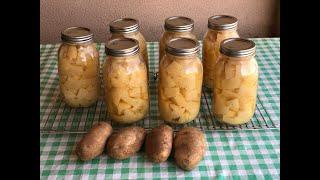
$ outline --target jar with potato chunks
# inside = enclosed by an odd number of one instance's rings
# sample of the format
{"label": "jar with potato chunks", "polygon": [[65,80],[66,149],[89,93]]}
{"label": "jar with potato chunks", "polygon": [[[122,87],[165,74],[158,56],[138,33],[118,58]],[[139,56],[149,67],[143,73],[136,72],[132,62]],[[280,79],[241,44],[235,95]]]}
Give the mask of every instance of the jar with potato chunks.
{"label": "jar with potato chunks", "polygon": [[148,54],[147,45],[146,41],[144,37],[139,30],[140,28],[139,21],[135,19],[131,18],[120,18],[122,19],[117,19],[113,21],[109,24],[109,28],[112,35],[110,39],[111,40],[117,38],[131,38],[136,40],[139,42],[139,46],[140,50],[139,51],[142,56],[143,60],[148,68]]}
{"label": "jar with potato chunks", "polygon": [[158,105],[160,114],[160,118],[168,122],[176,124],[182,124],[187,123],[195,119],[198,114],[200,106],[200,102],[203,73],[203,69],[201,61],[198,56],[199,48],[199,44],[196,40],[188,38],[175,38],[168,42],[165,55],[160,63],[158,89]]}
{"label": "jar with potato chunks", "polygon": [[220,51],[220,56],[214,70],[213,92],[212,111],[217,119],[227,124],[236,125],[247,123],[253,117],[256,105],[257,90],[258,84],[258,66],[255,57],[255,43],[250,40],[238,38],[230,38],[222,41]]}
{"label": "jar with potato chunks", "polygon": [[223,15],[215,15],[217,16],[213,16],[208,19],[208,30],[205,35],[204,37],[203,46],[203,57],[204,79],[204,86],[211,89],[213,85],[213,70],[219,56],[220,44],[223,40],[230,38],[235,38],[239,37],[238,33],[237,32],[237,25],[238,21],[237,18],[231,16]]}
{"label": "jar with potato chunks", "polygon": [[105,61],[103,74],[104,81],[105,101],[109,117],[115,122],[125,124],[132,123],[143,119],[148,112],[149,106],[148,86],[147,79],[147,70],[146,65],[142,59],[141,55],[139,53],[139,48],[138,41],[130,38],[118,38],[109,41],[106,45],[106,51],[107,57]]}
{"label": "jar with potato chunks", "polygon": [[178,16],[172,16],[174,17],[170,17],[165,20],[165,26],[164,24],[165,31],[162,35],[159,45],[159,61],[161,61],[165,53],[166,43],[170,40],[174,38],[182,37],[194,39],[196,40],[196,36],[193,33],[194,25],[194,21],[191,19],[186,17]]}
{"label": "jar with potato chunks", "polygon": [[61,34],[62,43],[58,51],[58,70],[60,85],[60,93],[62,98],[65,103],[72,107],[87,107],[95,103],[98,99],[100,90],[99,67],[99,54],[93,41],[93,35],[89,29],[81,27],[71,27],[64,30]]}

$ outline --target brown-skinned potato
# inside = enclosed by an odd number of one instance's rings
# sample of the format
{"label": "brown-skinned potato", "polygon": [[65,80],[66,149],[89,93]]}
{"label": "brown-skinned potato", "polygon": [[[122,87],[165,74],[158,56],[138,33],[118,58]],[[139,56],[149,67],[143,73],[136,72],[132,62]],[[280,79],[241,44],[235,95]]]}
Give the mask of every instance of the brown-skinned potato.
{"label": "brown-skinned potato", "polygon": [[119,132],[113,133],[108,140],[106,147],[107,151],[107,155],[112,158],[120,160],[128,158],[133,155],[137,153],[140,149],[144,142],[146,134],[145,129],[137,126],[132,126],[130,127],[126,127],[122,129],[119,130]]}
{"label": "brown-skinned potato", "polygon": [[180,130],[176,135],[174,139],[173,145],[174,151],[174,158],[177,165],[182,169],[189,171],[195,168],[202,159],[205,153],[206,147],[206,142],[205,137],[203,133],[200,129],[192,127],[187,127],[180,129]]}
{"label": "brown-skinned potato", "polygon": [[150,161],[158,163],[163,162],[167,160],[171,152],[173,140],[173,131],[171,127],[167,125],[163,124],[158,127],[154,128],[146,137],[145,146],[146,155]]}
{"label": "brown-skinned potato", "polygon": [[80,159],[84,161],[91,160],[98,156],[103,152],[106,142],[108,138],[111,134],[112,133],[112,129],[111,125],[105,122],[99,122],[93,126],[87,134],[85,134],[78,144],[76,149],[76,153]]}

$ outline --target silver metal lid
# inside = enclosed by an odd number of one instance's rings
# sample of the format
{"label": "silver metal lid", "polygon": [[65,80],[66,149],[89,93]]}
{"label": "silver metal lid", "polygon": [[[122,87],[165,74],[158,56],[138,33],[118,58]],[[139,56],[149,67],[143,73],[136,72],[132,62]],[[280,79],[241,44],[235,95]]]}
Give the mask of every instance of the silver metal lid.
{"label": "silver metal lid", "polygon": [[255,43],[252,41],[247,39],[239,38],[228,38],[230,39],[223,40],[220,45],[220,52],[225,55],[227,56],[234,57],[241,57],[254,55],[255,53],[256,48],[255,47]]}
{"label": "silver metal lid", "polygon": [[137,54],[139,51],[139,45],[137,40],[129,38],[115,38],[117,39],[113,39],[107,42],[105,49],[107,55],[121,57],[125,56],[129,56]]}
{"label": "silver metal lid", "polygon": [[166,52],[177,56],[186,56],[194,54],[199,52],[199,47],[200,49],[199,42],[193,39],[189,38],[175,38],[170,40],[169,40],[166,47]]}
{"label": "silver metal lid", "polygon": [[93,40],[93,34],[90,30],[90,29],[82,27],[70,27],[61,32],[61,38],[63,42],[74,43],[85,43],[89,42]]}
{"label": "silver metal lid", "polygon": [[180,16],[172,16],[174,17],[170,17],[165,20],[165,26],[164,24],[165,30],[172,31],[181,32],[192,31],[194,27],[194,21],[191,19],[186,17]]}
{"label": "silver metal lid", "polygon": [[139,30],[139,21],[135,19],[129,18],[120,18],[122,19],[117,19],[113,21],[109,24],[110,32],[113,33],[130,33],[135,32]]}
{"label": "silver metal lid", "polygon": [[238,22],[238,19],[232,16],[224,15],[217,15],[210,17],[208,20],[208,28],[215,30],[224,30],[231,29],[236,27]]}

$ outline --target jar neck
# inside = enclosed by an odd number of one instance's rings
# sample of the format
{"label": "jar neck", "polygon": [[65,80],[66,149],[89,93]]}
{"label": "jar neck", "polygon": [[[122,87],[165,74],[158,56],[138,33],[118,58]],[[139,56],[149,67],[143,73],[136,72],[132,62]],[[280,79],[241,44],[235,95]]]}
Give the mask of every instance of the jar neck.
{"label": "jar neck", "polygon": [[228,29],[221,30],[215,29],[213,29],[209,28],[209,31],[216,32],[224,32],[237,31],[237,25],[236,27]]}
{"label": "jar neck", "polygon": [[177,31],[165,30],[166,33],[175,34],[189,34],[193,33],[193,29],[189,31]]}
{"label": "jar neck", "polygon": [[106,55],[113,60],[118,61],[118,60],[121,61],[130,61],[134,60],[139,59],[140,56],[139,53],[135,53],[137,54],[126,56],[118,56]]}
{"label": "jar neck", "polygon": [[166,56],[170,59],[185,60],[193,60],[193,59],[198,57],[198,53],[190,54],[192,55],[183,56],[179,56],[168,53],[166,53]]}
{"label": "jar neck", "polygon": [[238,62],[245,62],[249,61],[253,59],[255,55],[255,53],[253,54],[248,56],[238,57],[233,57],[222,54],[221,55],[221,60],[227,61]]}
{"label": "jar neck", "polygon": [[94,43],[93,40],[90,41],[82,43],[80,42],[76,42],[62,41],[62,44],[73,45],[83,46],[87,46],[93,44]]}
{"label": "jar neck", "polygon": [[129,35],[127,36],[133,35],[137,35],[139,33],[138,29],[137,31],[129,32],[130,33],[116,32],[112,32],[112,35]]}

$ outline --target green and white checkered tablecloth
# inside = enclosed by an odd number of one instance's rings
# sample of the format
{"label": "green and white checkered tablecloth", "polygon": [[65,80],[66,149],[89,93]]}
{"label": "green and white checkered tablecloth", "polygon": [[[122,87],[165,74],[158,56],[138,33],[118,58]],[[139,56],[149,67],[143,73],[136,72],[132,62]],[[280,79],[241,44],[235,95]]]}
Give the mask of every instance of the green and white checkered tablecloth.
{"label": "green and white checkered tablecloth", "polygon": [[[241,126],[229,127],[220,124],[210,115],[211,99],[207,90],[203,91],[201,108],[198,119],[188,125],[200,127],[205,130],[208,146],[206,155],[197,168],[190,172],[185,172],[176,167],[171,157],[166,163],[156,164],[148,162],[142,153],[123,161],[112,160],[105,155],[84,163],[78,160],[73,151],[76,144],[81,138],[84,131],[88,130],[94,122],[106,119],[103,100],[101,99],[91,108],[75,109],[65,106],[59,97],[57,69],[57,51],[60,44],[52,44],[40,45],[40,128],[41,132],[40,145],[40,175],[41,179],[157,179],[162,178],[169,179],[279,179],[280,173],[280,92],[280,38],[259,38],[254,40],[257,46],[257,52],[256,56],[260,70],[257,109],[254,117],[251,122]],[[156,82],[150,76],[151,109],[150,116],[137,124],[149,128],[158,125],[157,116]],[[158,72],[158,42],[148,42],[150,72]],[[101,63],[104,59],[104,44],[98,44]]]}
{"label": "green and white checkered tablecloth", "polygon": [[167,179],[189,179],[193,178],[198,179],[211,179],[214,177],[217,179],[248,179],[279,179],[280,169],[280,165],[279,156],[280,152],[279,141],[279,130],[274,129],[272,130],[255,130],[206,132],[208,148],[204,158],[200,163],[197,168],[189,172],[185,172],[177,167],[171,157],[167,162],[159,164],[149,162],[144,156],[146,155],[142,152],[128,159],[120,161],[109,158],[105,155],[85,163],[77,159],[77,157],[74,153],[75,144],[81,139],[82,134],[45,134],[41,135],[40,152],[41,150],[41,179],[58,179],[56,178],[77,179],[156,179],[162,178]]}

